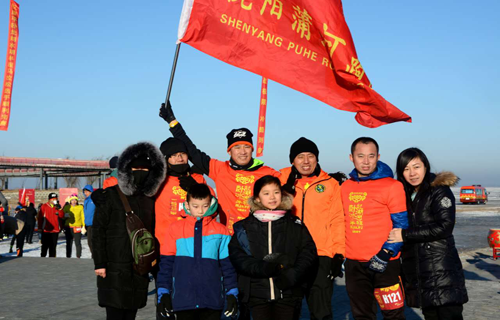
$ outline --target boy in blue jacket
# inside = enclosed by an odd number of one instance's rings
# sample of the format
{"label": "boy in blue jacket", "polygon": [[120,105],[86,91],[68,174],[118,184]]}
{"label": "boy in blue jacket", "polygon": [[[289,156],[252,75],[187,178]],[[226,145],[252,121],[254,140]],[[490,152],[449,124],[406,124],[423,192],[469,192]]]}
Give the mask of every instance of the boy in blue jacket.
{"label": "boy in blue jacket", "polygon": [[174,312],[178,320],[188,319],[219,320],[226,300],[227,306],[224,315],[229,316],[237,316],[237,276],[228,256],[228,247],[231,237],[227,228],[215,220],[218,206],[216,198],[211,195],[209,187],[204,184],[196,184],[189,189],[184,206],[185,215],[183,215],[181,220],[172,223],[168,229],[166,243],[167,250],[165,255],[161,255],[157,284],[158,288],[158,300],[157,313],[165,317],[171,317]]}

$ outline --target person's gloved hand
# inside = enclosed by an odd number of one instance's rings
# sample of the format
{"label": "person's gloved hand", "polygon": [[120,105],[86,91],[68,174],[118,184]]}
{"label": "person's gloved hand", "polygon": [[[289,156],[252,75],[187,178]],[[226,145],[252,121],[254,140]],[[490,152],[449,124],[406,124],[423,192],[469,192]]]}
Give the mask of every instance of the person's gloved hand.
{"label": "person's gloved hand", "polygon": [[238,311],[238,304],[236,296],[233,295],[233,294],[230,294],[226,295],[227,306],[225,312],[224,310],[224,315],[227,317],[234,317],[237,315]]}
{"label": "person's gloved hand", "polygon": [[179,179],[179,184],[182,189],[187,192],[188,192],[190,188],[194,185],[198,184],[196,180],[190,175],[188,176],[180,176]]}
{"label": "person's gloved hand", "polygon": [[293,265],[291,259],[286,254],[282,253],[270,253],[272,254],[268,254],[262,259],[267,262],[272,262],[279,263],[282,267],[281,266],[282,269],[291,267]]}
{"label": "person's gloved hand", "polygon": [[335,254],[335,255],[331,260],[331,266],[329,275],[327,277],[331,280],[332,280],[337,277],[343,278],[342,267],[344,260],[344,256],[341,254]]}
{"label": "person's gloved hand", "polygon": [[83,234],[84,236],[87,232],[86,228],[85,227],[84,225],[81,229],[82,236]]}
{"label": "person's gloved hand", "polygon": [[391,256],[391,251],[387,252],[383,249],[370,259],[368,266],[369,269],[375,272],[382,273],[386,270],[389,261]]}
{"label": "person's gloved hand", "polygon": [[333,178],[338,181],[339,185],[343,185],[341,184],[349,179],[348,178],[344,173],[339,171],[340,172],[333,173],[329,173],[329,176]]}
{"label": "person's gloved hand", "polygon": [[287,181],[283,186],[283,190],[292,195],[295,195],[295,184],[296,180],[301,178],[302,177],[301,175],[296,168],[292,165],[290,174],[287,180]]}
{"label": "person's gloved hand", "polygon": [[292,268],[285,268],[287,269],[283,269],[279,275],[273,278],[276,285],[280,290],[286,290],[296,285],[297,280],[296,271]]}
{"label": "person's gloved hand", "polygon": [[61,206],[58,202],[54,207],[58,210],[62,209],[61,208]]}
{"label": "person's gloved hand", "polygon": [[165,107],[165,103],[162,103],[159,113],[159,116],[164,119],[167,123],[171,123],[171,122],[176,120],[175,116],[172,110],[172,105],[171,107],[170,101],[168,101],[166,106]]}
{"label": "person's gloved hand", "polygon": [[167,293],[164,293],[159,297],[157,307],[157,313],[161,315],[162,317],[167,318],[173,316],[173,309],[171,295]]}
{"label": "person's gloved hand", "polygon": [[265,275],[268,277],[273,277],[279,275],[279,274],[283,268],[282,264],[278,262],[272,261],[274,262],[265,262],[264,270],[263,270]]}

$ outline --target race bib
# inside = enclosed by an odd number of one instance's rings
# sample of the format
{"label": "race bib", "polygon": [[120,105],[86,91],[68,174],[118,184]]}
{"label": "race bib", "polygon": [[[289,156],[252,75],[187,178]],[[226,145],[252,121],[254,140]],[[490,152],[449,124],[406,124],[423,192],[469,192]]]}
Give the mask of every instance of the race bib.
{"label": "race bib", "polygon": [[382,288],[377,288],[374,290],[374,294],[379,305],[381,310],[393,310],[401,308],[404,306],[404,297],[401,288],[400,284],[396,284],[390,287]]}

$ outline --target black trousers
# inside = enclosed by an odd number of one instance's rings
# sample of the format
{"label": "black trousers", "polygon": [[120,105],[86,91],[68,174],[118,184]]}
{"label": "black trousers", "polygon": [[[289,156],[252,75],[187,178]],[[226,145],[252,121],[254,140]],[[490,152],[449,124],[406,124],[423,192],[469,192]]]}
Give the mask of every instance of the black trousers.
{"label": "black trousers", "polygon": [[64,229],[65,233],[66,245],[66,256],[67,258],[71,258],[72,252],[73,239],[73,235],[69,226],[65,226]]}
{"label": "black trousers", "polygon": [[59,233],[53,233],[43,232],[41,241],[42,241],[41,253],[41,257],[46,257],[47,255],[47,250],[49,253],[49,257],[56,257],[56,250],[58,237]]}
{"label": "black trousers", "polygon": [[23,251],[25,240],[26,235],[27,231],[25,226],[17,236],[14,236],[17,238],[17,242],[16,246],[17,250],[17,255],[18,257],[22,257],[23,255]]}
{"label": "black trousers", "polygon": [[112,308],[114,307],[106,307],[106,320],[134,320],[138,311],[137,309],[131,310]]}
{"label": "black trousers", "polygon": [[26,231],[26,242],[28,243],[32,243],[32,240],[34,232],[34,225],[32,224],[27,224],[25,225]]}
{"label": "black trousers", "polygon": [[434,307],[423,308],[422,310],[425,320],[462,320],[463,318],[462,314],[463,310],[463,305],[452,305],[448,306],[444,306]]}
{"label": "black trousers", "polygon": [[311,272],[312,277],[310,279],[305,295],[310,313],[310,319],[327,320],[333,319],[332,306],[333,285],[333,281],[327,279],[331,268],[331,258],[323,256],[318,256],[318,262],[314,268],[314,272]]}
{"label": "black trousers", "polygon": [[222,310],[216,310],[204,308],[202,309],[187,310],[175,312],[177,319],[178,320],[220,320],[222,312]]}
{"label": "black trousers", "polygon": [[75,233],[73,228],[69,227],[65,227],[66,241],[66,256],[67,258],[71,258],[72,254],[72,250],[73,242],[75,243],[76,249],[76,255],[79,259],[81,257],[82,249],[81,241],[82,235],[81,233]]}
{"label": "black trousers", "polygon": [[291,320],[298,319],[300,315],[300,310],[301,309],[289,304],[280,303],[279,301],[273,301],[263,304],[256,305],[251,308],[252,319],[257,320]]}
{"label": "black trousers", "polygon": [[[346,289],[350,300],[351,310],[354,319],[366,319],[375,320],[377,309],[376,299],[374,293],[375,288],[386,288],[400,283],[399,273],[400,273],[400,260],[391,260],[388,265],[386,270],[382,273],[377,273],[372,271],[367,268],[368,263],[347,259],[345,263],[346,285]],[[393,310],[381,310],[384,319],[405,319],[403,307]]]}

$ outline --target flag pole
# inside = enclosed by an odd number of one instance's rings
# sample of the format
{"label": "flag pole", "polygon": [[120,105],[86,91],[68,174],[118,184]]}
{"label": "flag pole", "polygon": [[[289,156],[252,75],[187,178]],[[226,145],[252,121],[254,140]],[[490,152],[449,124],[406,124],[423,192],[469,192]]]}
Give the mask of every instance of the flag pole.
{"label": "flag pole", "polygon": [[181,43],[179,42],[176,47],[175,55],[174,56],[174,60],[171,72],[168,88],[166,97],[165,102],[165,104],[166,106],[170,98],[173,82],[174,77],[177,63],[180,47]]}

